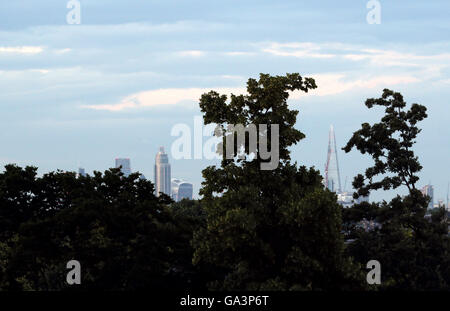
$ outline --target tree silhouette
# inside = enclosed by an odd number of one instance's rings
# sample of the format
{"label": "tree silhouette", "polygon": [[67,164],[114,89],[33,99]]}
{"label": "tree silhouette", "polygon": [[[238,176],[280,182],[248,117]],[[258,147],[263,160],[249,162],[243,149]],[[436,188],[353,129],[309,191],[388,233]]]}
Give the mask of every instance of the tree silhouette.
{"label": "tree silhouette", "polygon": [[[249,79],[247,85],[248,95],[231,95],[229,104],[226,96],[212,91],[202,96],[200,101],[205,123],[216,123],[224,129],[230,124],[256,125],[267,124],[269,128],[275,124],[279,125],[279,139],[280,163],[275,170],[261,170],[260,165],[263,160],[259,157],[241,159],[236,155],[241,146],[234,140],[234,159],[227,159],[224,152],[221,167],[208,167],[203,172],[204,181],[200,192],[203,196],[202,202],[207,213],[206,228],[202,228],[194,234],[194,264],[210,267],[216,274],[211,277],[210,288],[234,290],[289,290],[312,289],[361,288],[361,269],[344,256],[344,246],[341,231],[341,209],[334,194],[322,188],[320,173],[312,168],[300,167],[290,161],[289,147],[306,136],[294,127],[298,111],[290,109],[287,103],[290,91],[300,90],[306,92],[317,87],[312,78],[303,78],[298,74],[288,74],[284,76],[273,76],[261,74],[259,80]],[[247,157],[251,151],[247,142],[243,147]],[[262,148],[258,139],[257,150]],[[223,144],[228,143],[223,136]],[[225,136],[232,134],[225,131]],[[270,130],[265,135],[270,136]]]}
{"label": "tree silhouette", "polygon": [[[353,185],[357,191],[356,196],[369,194],[371,190],[394,189],[404,185],[408,190],[408,195],[403,197],[397,196],[389,202],[373,203],[364,202],[344,211],[344,225],[349,238],[355,239],[348,248],[350,254],[362,263],[375,259],[381,262],[383,279],[381,289],[436,290],[448,289],[450,285],[450,244],[444,208],[434,211],[432,217],[426,217],[429,198],[424,196],[415,186],[419,179],[417,174],[422,168],[412,148],[420,131],[416,124],[427,117],[425,105],[413,104],[407,111],[407,105],[400,93],[385,89],[381,98],[366,100],[366,107],[371,108],[378,106],[385,106],[385,113],[380,122],[372,125],[365,123],[356,131],[343,149],[348,152],[353,148],[370,155],[374,161],[374,165],[366,170],[364,175],[360,174],[355,177]],[[359,226],[362,220],[375,223],[376,227],[368,232]],[[374,181],[378,176],[382,177],[379,181]]]}

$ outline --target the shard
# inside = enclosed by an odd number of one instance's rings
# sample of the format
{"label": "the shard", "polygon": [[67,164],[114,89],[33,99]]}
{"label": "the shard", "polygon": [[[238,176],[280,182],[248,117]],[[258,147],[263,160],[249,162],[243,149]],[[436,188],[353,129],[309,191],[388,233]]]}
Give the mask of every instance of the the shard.
{"label": "the shard", "polygon": [[336,142],[334,130],[333,126],[331,124],[330,128],[329,135],[328,149],[327,160],[325,168],[325,178],[324,183],[327,188],[331,191],[339,193],[342,191],[340,179],[339,166],[338,162]]}

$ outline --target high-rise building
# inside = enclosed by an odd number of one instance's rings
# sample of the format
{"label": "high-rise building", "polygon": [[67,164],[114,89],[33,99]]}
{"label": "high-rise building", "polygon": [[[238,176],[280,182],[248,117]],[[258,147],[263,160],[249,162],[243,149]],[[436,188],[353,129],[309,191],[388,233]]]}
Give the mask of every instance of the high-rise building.
{"label": "high-rise building", "polygon": [[354,199],[353,196],[354,192],[343,189],[341,185],[340,174],[337,152],[336,140],[333,126],[331,124],[329,132],[329,137],[327,157],[327,161],[325,165],[325,177],[323,181],[324,186],[333,192],[337,193],[337,202],[344,207],[350,207],[356,204],[369,201],[369,196],[361,197]]}
{"label": "high-rise building", "polygon": [[115,161],[115,166],[116,168],[120,168],[125,177],[127,177],[131,174],[131,170],[130,159],[128,158],[116,158]]}
{"label": "high-rise building", "polygon": [[421,190],[421,191],[424,196],[429,196],[430,198],[429,204],[428,205],[428,209],[432,209],[434,204],[434,191],[433,186],[429,184],[430,185],[425,185]]}
{"label": "high-rise building", "polygon": [[78,175],[81,176],[85,177],[86,176],[85,169],[83,168],[79,168],[78,171]]}
{"label": "high-rise building", "polygon": [[193,196],[193,185],[190,183],[183,181],[182,180],[173,178],[171,182],[172,192],[172,197],[176,202],[180,201],[185,198],[191,200],[192,200]]}
{"label": "high-rise building", "polygon": [[171,196],[171,168],[169,163],[168,156],[164,151],[164,147],[160,147],[160,149],[156,156],[154,170],[155,191],[157,196],[161,193],[165,193],[166,195]]}
{"label": "high-rise building", "polygon": [[440,199],[436,201],[438,202],[433,204],[435,205],[432,207],[437,208],[444,207],[445,210],[446,206],[445,203],[443,199]]}
{"label": "high-rise building", "polygon": [[338,162],[336,142],[334,130],[333,125],[330,126],[328,148],[327,161],[325,167],[325,174],[324,185],[331,191],[338,193],[342,191],[341,187],[339,167]]}

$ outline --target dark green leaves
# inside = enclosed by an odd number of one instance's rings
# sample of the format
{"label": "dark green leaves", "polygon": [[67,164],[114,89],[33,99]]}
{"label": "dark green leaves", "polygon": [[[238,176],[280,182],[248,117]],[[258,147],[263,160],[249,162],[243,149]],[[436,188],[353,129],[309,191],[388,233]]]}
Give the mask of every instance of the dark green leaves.
{"label": "dark green leaves", "polygon": [[[367,169],[362,179],[360,174],[354,184],[358,190],[358,195],[366,195],[372,190],[376,190],[382,188],[386,190],[393,188],[394,189],[401,185],[405,185],[410,189],[414,189],[418,178],[416,174],[421,170],[421,166],[411,149],[420,130],[415,124],[427,117],[426,111],[426,107],[414,103],[409,110],[405,110],[407,105],[400,93],[385,89],[381,98],[375,99],[367,99],[365,104],[369,109],[378,106],[385,106],[385,113],[380,122],[372,125],[365,123],[361,125],[361,129],[355,132],[343,149],[348,152],[354,147],[363,154],[367,153],[374,159],[374,166]],[[377,177],[377,176],[386,174],[393,174],[393,177],[385,177],[377,182],[373,180]]]}

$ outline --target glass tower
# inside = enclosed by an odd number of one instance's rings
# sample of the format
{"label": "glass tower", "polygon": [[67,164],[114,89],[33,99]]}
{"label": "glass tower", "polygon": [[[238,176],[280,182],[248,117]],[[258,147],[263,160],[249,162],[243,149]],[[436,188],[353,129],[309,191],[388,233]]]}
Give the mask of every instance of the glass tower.
{"label": "glass tower", "polygon": [[341,186],[339,168],[338,162],[336,142],[334,130],[333,125],[330,126],[328,147],[327,162],[325,168],[325,186],[331,191],[339,193],[342,191]]}
{"label": "glass tower", "polygon": [[130,159],[128,158],[116,158],[115,161],[115,167],[117,168],[121,168],[121,172],[123,173],[125,177],[127,177],[131,174],[131,170]]}
{"label": "glass tower", "polygon": [[155,190],[157,197],[162,193],[167,194],[165,195],[171,196],[171,168],[169,163],[168,156],[164,151],[164,147],[160,147],[160,149],[156,156],[155,161],[154,172]]}

